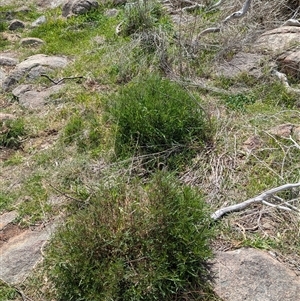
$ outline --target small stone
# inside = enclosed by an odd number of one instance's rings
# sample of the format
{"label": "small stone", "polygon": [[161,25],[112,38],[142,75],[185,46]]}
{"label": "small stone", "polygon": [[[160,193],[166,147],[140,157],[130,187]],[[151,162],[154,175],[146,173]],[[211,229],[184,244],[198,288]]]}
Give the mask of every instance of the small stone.
{"label": "small stone", "polygon": [[255,135],[250,137],[243,143],[243,147],[244,149],[249,151],[257,149],[262,145],[262,142],[259,136]]}
{"label": "small stone", "polygon": [[292,135],[293,130],[294,126],[293,124],[282,124],[273,128],[269,131],[270,133],[279,137],[282,137],[287,138],[291,135]]}
{"label": "small stone", "polygon": [[97,8],[100,6],[96,0],[69,0],[63,5],[62,12],[62,16],[65,17],[69,17],[73,15],[78,15],[87,13],[87,12]]}
{"label": "small stone", "polygon": [[30,37],[26,38],[22,38],[20,42],[21,46],[39,46],[45,43],[44,42],[44,41],[38,38],[33,38]]}
{"label": "small stone", "polygon": [[15,119],[15,116],[11,114],[4,113],[0,113],[0,121],[1,123],[7,120],[11,120]]}
{"label": "small stone", "polygon": [[37,27],[41,25],[42,24],[46,23],[47,20],[45,16],[43,16],[45,15],[41,16],[37,19],[31,24],[31,27]]}
{"label": "small stone", "polygon": [[109,9],[105,12],[105,16],[110,17],[116,17],[118,15],[119,11],[120,10],[114,9]]}
{"label": "small stone", "polygon": [[10,30],[15,30],[23,28],[25,28],[25,23],[22,21],[15,19],[16,20],[12,20],[8,28]]}

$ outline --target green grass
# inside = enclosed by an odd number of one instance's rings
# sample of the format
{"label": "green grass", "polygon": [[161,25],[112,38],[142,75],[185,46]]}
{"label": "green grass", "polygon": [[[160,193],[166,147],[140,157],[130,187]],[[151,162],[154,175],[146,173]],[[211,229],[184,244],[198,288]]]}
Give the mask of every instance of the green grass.
{"label": "green grass", "polygon": [[125,158],[129,156],[149,155],[159,153],[166,155],[171,157],[179,153],[187,157],[203,147],[210,140],[212,133],[209,120],[201,106],[201,100],[190,94],[177,84],[168,80],[155,75],[128,85],[123,89],[108,102],[108,120],[113,123],[115,130],[115,151],[117,158]]}
{"label": "green grass", "polygon": [[205,262],[211,255],[208,243],[214,232],[209,227],[210,220],[200,193],[188,187],[181,186],[171,174],[158,174],[145,186],[117,183],[109,188],[101,187],[90,200],[90,205],[70,218],[62,228],[58,231],[49,248],[46,263],[54,269],[49,269],[49,275],[56,285],[58,297],[67,300],[160,300],[173,300],[185,295],[189,296],[191,300],[203,300],[202,294],[193,294],[193,290],[208,291],[205,280],[208,276]]}

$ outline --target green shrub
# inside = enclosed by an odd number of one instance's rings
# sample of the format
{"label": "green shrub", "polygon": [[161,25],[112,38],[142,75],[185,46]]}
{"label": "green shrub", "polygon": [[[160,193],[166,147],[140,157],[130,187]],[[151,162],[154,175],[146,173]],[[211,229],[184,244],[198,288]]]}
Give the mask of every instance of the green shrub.
{"label": "green shrub", "polygon": [[2,146],[12,148],[18,148],[21,144],[22,140],[26,134],[25,125],[23,120],[21,119],[18,119],[14,120],[9,120],[2,124],[2,128],[0,123],[0,146]]}
{"label": "green shrub", "polygon": [[191,152],[201,146],[211,138],[211,129],[209,129],[209,122],[197,98],[193,97],[185,90],[177,84],[167,79],[162,79],[158,76],[149,76],[148,78],[133,84],[129,84],[116,96],[109,109],[112,119],[116,126],[115,149],[117,157],[122,158],[133,155],[158,153],[165,152],[176,153],[180,152],[185,153]]}
{"label": "green shrub", "polygon": [[137,0],[130,3],[126,4],[125,8],[125,12],[124,33],[126,35],[130,35],[134,33],[141,32],[145,30],[149,30],[154,28],[158,24],[160,19],[163,15],[163,10],[161,4],[156,0]]}
{"label": "green shrub", "polygon": [[250,104],[253,104],[255,101],[253,97],[247,96],[243,94],[235,94],[237,95],[232,95],[224,97],[226,107],[233,110],[241,111],[245,111],[246,106]]}
{"label": "green shrub", "polygon": [[204,300],[201,293],[208,287],[206,283],[208,273],[206,260],[212,255],[207,241],[212,237],[212,232],[209,228],[210,219],[207,214],[201,195],[190,188],[181,186],[172,175],[162,173],[157,175],[144,187],[139,186],[122,184],[107,188],[102,187],[91,201],[90,205],[83,210],[78,212],[61,227],[52,240],[47,251],[46,268],[56,288],[59,300],[81,300],[90,301],[120,300],[124,301],[141,300],[182,300],[186,298],[190,300]]}

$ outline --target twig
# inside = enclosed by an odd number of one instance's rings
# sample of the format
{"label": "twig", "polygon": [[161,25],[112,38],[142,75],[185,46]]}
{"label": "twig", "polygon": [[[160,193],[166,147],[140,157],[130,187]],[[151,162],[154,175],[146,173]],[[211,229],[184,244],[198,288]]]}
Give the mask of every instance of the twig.
{"label": "twig", "polygon": [[[49,184],[49,186],[59,193],[67,198],[75,201],[79,203],[82,203],[82,200],[80,200],[71,196],[60,190],[51,184]],[[88,200],[90,197],[89,195],[89,197]]]}
{"label": "twig", "polygon": [[214,212],[211,216],[212,219],[216,220],[220,219],[223,215],[228,213],[231,212],[240,211],[246,208],[252,204],[258,203],[262,203],[269,206],[276,207],[280,209],[289,210],[290,208],[278,205],[274,205],[266,201],[268,198],[279,192],[289,189],[295,188],[300,186],[300,181],[299,183],[291,184],[286,184],[269,190],[256,197],[249,199],[241,203],[222,208]]}
{"label": "twig", "polygon": [[69,77],[64,77],[57,81],[56,81],[52,79],[48,76],[48,75],[44,74],[39,75],[45,77],[49,80],[56,85],[57,85],[62,82],[62,81],[72,79],[70,80],[76,79],[80,79],[84,78],[83,76]]}

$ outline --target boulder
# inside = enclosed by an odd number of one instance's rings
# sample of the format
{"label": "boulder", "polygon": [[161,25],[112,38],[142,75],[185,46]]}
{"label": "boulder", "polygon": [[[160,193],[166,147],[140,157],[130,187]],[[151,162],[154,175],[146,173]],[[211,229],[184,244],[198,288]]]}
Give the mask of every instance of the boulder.
{"label": "boulder", "polygon": [[67,65],[68,61],[66,58],[57,56],[49,56],[42,54],[38,54],[30,57],[18,64],[14,69],[5,79],[2,84],[3,91],[8,91],[13,88],[13,87],[19,80],[23,78],[32,79],[39,77],[42,73],[46,72],[50,72],[54,69],[63,68]]}
{"label": "boulder", "polygon": [[300,50],[297,50],[293,52],[289,52],[285,53],[277,58],[277,60],[279,63],[279,67],[281,71],[282,72],[291,76],[295,78],[299,78],[300,76]]}
{"label": "boulder", "polygon": [[19,104],[26,108],[34,110],[34,109],[38,109],[46,104],[47,100],[51,95],[59,92],[64,86],[65,85],[56,85],[39,91],[35,90],[32,89],[32,85],[21,85],[13,90],[12,93],[17,99],[18,97]]}
{"label": "boulder", "polygon": [[262,76],[262,72],[261,63],[265,58],[265,56],[260,54],[247,53],[243,52],[238,52],[240,53],[235,54],[232,59],[220,64],[220,65],[216,66],[216,73],[220,76],[224,76],[229,78],[233,78],[243,73],[253,76],[258,78]]}
{"label": "boulder", "polygon": [[300,43],[300,27],[292,26],[284,26],[268,31],[264,33],[258,38],[254,44],[254,49],[264,53],[273,54],[279,55],[283,52],[288,50],[291,46],[296,45]]}
{"label": "boulder", "polygon": [[293,272],[269,254],[260,250],[243,248],[234,251],[224,252],[218,252],[213,263],[213,271],[215,276],[215,280],[213,284],[215,291],[220,298],[225,301],[299,301],[300,283],[300,278]]}
{"label": "boulder", "polygon": [[10,284],[13,284],[22,282],[42,257],[41,252],[42,247],[46,243],[54,229],[53,225],[50,225],[41,230],[37,229],[30,229],[23,231],[14,231],[16,235],[12,237],[8,237],[8,240],[4,242],[0,249],[1,255],[1,260],[0,279],[1,279]]}
{"label": "boulder", "polygon": [[22,46],[28,47],[33,46],[35,46],[33,47],[38,46],[44,44],[44,41],[42,39],[30,37],[26,37],[28,38],[24,38],[20,40],[21,47]]}
{"label": "boulder", "polygon": [[[7,212],[1,215],[0,216],[0,231],[4,229],[8,224],[13,222],[17,217],[18,215],[17,211],[9,211],[11,212]],[[0,115],[1,117],[1,112]]]}
{"label": "boulder", "polygon": [[15,19],[16,20],[12,20],[9,25],[8,29],[11,30],[15,30],[23,28],[25,28],[25,23],[23,21]]}
{"label": "boulder", "polygon": [[65,17],[69,17],[73,15],[78,15],[87,13],[87,12],[98,8],[99,6],[98,2],[95,0],[69,0],[63,5],[62,12],[62,16]]}
{"label": "boulder", "polygon": [[33,22],[32,21],[31,27],[34,27],[32,28],[40,26],[42,24],[46,23],[47,20],[45,16],[43,15],[41,16]]}

